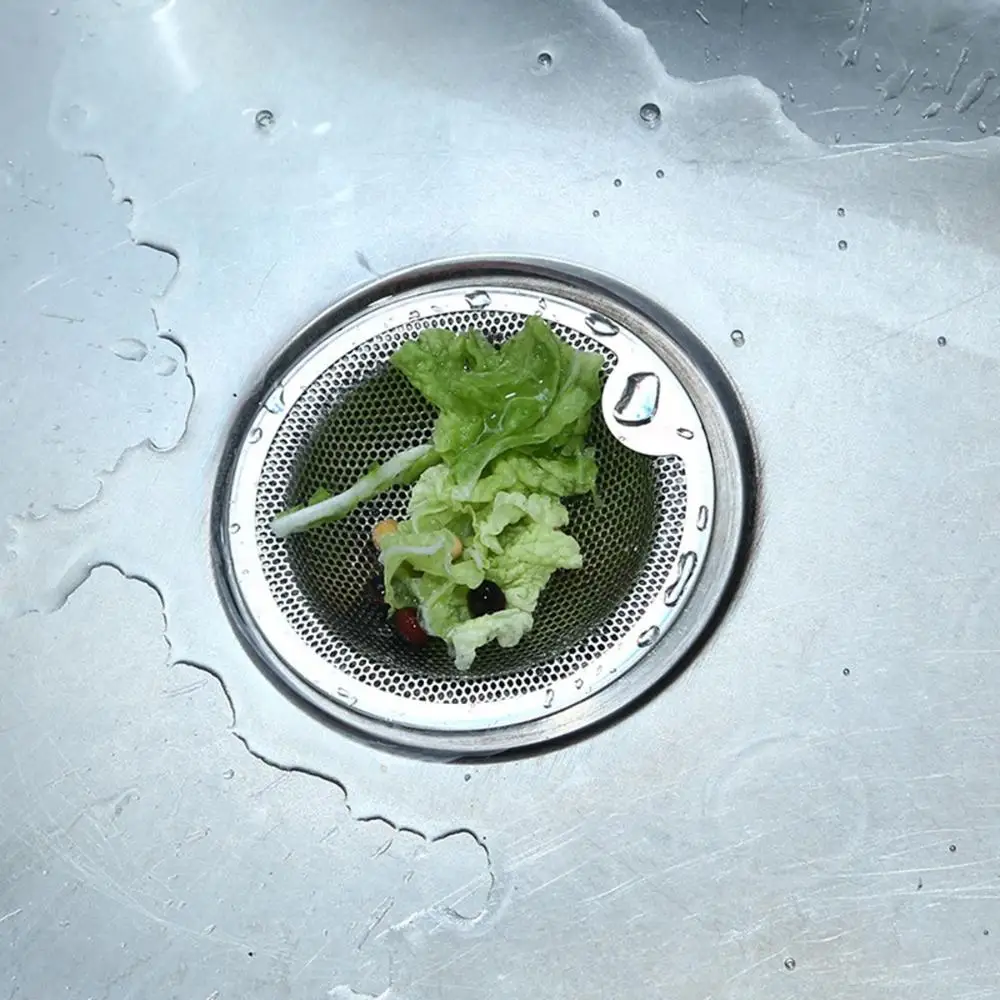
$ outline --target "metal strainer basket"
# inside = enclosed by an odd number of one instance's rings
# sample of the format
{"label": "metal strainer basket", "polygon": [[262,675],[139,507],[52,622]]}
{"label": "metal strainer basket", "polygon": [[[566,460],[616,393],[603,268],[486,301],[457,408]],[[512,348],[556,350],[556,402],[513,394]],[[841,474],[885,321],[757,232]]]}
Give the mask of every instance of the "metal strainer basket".
{"label": "metal strainer basket", "polygon": [[[218,507],[223,574],[235,621],[261,660],[311,701],[356,730],[414,748],[466,755],[512,749],[560,730],[559,716],[577,715],[575,728],[596,721],[586,704],[630,675],[681,615],[703,574],[719,519],[711,436],[722,410],[713,409],[707,421],[684,377],[697,369],[661,329],[649,339],[649,322],[606,294],[546,273],[508,273],[496,265],[483,273],[417,276],[368,306],[343,308],[320,318],[299,338],[237,433],[232,468],[224,471]],[[557,573],[543,592],[532,631],[515,648],[483,647],[470,672],[457,672],[443,642],[416,649],[400,641],[371,595],[370,583],[379,566],[369,535],[378,519],[405,516],[409,487],[396,487],[342,520],[287,539],[278,539],[269,528],[274,516],[323,486],[335,492],[349,487],[373,464],[429,439],[435,412],[388,362],[395,349],[427,328],[478,329],[497,344],[515,334],[529,315],[540,315],[573,347],[598,352],[604,359],[607,422],[595,413],[591,436],[600,468],[597,496],[569,499],[569,533],[579,541],[585,567]],[[653,417],[632,421],[613,410],[623,375],[633,371],[656,380],[658,397]]]}

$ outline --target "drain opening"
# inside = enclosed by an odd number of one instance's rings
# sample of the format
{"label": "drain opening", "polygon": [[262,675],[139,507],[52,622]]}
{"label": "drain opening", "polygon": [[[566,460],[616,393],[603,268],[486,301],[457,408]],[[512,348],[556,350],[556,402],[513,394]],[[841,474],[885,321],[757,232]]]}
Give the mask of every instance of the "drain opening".
{"label": "drain opening", "polygon": [[[558,275],[507,274],[499,267],[493,273],[415,276],[413,285],[353,313],[320,317],[298,341],[313,343],[263,388],[261,405],[236,432],[234,467],[225,474],[217,518],[226,525],[253,526],[253,531],[220,531],[223,574],[235,623],[260,659],[319,707],[365,734],[431,752],[492,753],[539,742],[566,731],[566,711],[574,711],[573,729],[593,723],[622,699],[598,697],[632,675],[643,660],[659,659],[660,665],[628,687],[648,686],[679,659],[681,642],[660,655],[705,566],[719,514],[712,436],[730,425],[696,366],[664,329],[616,298]],[[335,492],[348,487],[373,464],[429,439],[435,413],[389,362],[392,352],[427,328],[478,329],[496,343],[516,334],[528,316],[541,314],[572,347],[600,352],[609,381],[655,365],[660,426],[640,421],[650,455],[629,449],[596,412],[591,435],[600,470],[597,497],[571,498],[569,532],[582,547],[584,569],[556,574],[542,593],[533,628],[515,648],[483,647],[470,673],[457,672],[441,642],[418,651],[401,644],[368,593],[378,563],[369,539],[372,524],[385,517],[405,517],[409,488],[397,487],[333,524],[283,540],[269,529],[275,515],[323,486]],[[723,527],[745,518],[741,502],[722,512]],[[737,451],[731,448],[725,483],[741,478]]]}

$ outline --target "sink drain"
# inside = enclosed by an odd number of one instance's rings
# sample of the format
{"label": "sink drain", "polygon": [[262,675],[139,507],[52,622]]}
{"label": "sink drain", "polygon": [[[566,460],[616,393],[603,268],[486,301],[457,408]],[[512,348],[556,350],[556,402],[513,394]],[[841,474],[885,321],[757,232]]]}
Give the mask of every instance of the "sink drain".
{"label": "sink drain", "polygon": [[[220,476],[215,509],[219,580],[236,629],[258,660],[321,711],[369,738],[419,751],[458,757],[498,754],[566,736],[606,719],[668,676],[702,634],[723,600],[744,547],[749,517],[752,463],[747,431],[729,385],[711,358],[676,320],[606,278],[538,262],[462,262],[421,268],[379,283],[312,321],[278,362],[235,429]],[[272,517],[320,488],[346,489],[373,464],[429,439],[435,413],[389,362],[392,352],[426,328],[479,329],[495,343],[515,334],[530,315],[540,315],[572,346],[597,352],[605,359],[604,421],[595,416],[592,435],[600,470],[597,496],[570,500],[570,533],[580,542],[585,569],[556,575],[541,596],[533,629],[515,649],[484,648],[467,674],[456,671],[441,643],[417,651],[401,644],[368,594],[378,562],[370,544],[370,526],[380,518],[405,516],[408,489],[396,487],[341,521],[285,540],[271,532]]]}

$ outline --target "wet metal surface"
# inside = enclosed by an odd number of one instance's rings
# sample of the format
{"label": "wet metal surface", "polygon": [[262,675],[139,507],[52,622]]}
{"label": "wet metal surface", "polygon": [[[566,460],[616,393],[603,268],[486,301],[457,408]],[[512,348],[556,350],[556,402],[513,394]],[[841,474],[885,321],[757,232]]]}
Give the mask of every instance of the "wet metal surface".
{"label": "wet metal surface", "polygon": [[[0,997],[391,998],[674,995],[697,1000],[755,997],[993,997],[1000,968],[1000,786],[994,761],[1000,701],[997,645],[1000,567],[1000,230],[998,7],[983,0],[846,4],[575,2],[380,4],[127,0],[44,7],[15,0],[0,12],[3,98],[0,396],[7,432],[0,443],[5,553],[0,573]],[[658,301],[706,340],[742,394],[762,462],[761,520],[743,587],[712,640],[678,681],[612,729],[540,757],[468,768],[384,754],[329,729],[274,687],[241,650],[210,585],[209,512],[215,473],[238,407],[296,328],[374,275],[458,254],[530,254],[571,261],[612,275]]]}

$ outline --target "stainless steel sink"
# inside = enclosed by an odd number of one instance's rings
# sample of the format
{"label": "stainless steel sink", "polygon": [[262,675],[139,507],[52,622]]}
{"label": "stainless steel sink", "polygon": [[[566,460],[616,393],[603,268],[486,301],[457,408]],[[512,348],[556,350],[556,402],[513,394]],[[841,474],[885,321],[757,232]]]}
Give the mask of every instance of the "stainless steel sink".
{"label": "stainless steel sink", "polygon": [[[673,996],[684,998],[992,997],[1000,968],[1000,787],[994,754],[1000,709],[1000,417],[1000,5],[990,0],[823,4],[754,0],[381,3],[86,0],[49,8],[12,0],[2,10],[3,174],[0,501],[6,525],[0,584],[0,997],[380,998]],[[231,626],[217,582],[211,500],[234,428],[255,405],[294,333],[327,309],[421,264],[530,258],[601,274],[675,317],[725,372],[748,419],[759,473],[753,534],[737,591],[682,673],[598,730],[517,759],[443,763],[371,744],[327,722],[260,669]]]}

